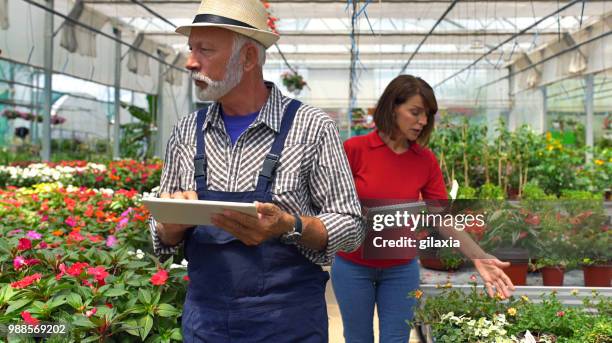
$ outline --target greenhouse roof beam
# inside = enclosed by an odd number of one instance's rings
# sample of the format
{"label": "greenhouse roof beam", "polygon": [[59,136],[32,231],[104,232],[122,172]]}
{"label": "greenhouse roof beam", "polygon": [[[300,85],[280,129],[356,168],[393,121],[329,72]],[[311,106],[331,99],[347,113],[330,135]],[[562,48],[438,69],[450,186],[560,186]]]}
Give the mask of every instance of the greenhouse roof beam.
{"label": "greenhouse roof beam", "polygon": [[436,28],[454,7],[456,4],[458,0],[454,0],[448,7],[442,15],[433,26],[428,33],[419,44],[415,50],[413,52],[408,60],[402,67],[399,73],[399,74],[403,74],[406,69],[414,57],[418,52],[427,39],[433,32]]}
{"label": "greenhouse roof beam", "polygon": [[175,28],[177,27],[177,26],[167,19],[149,7],[141,1],[137,0],[130,0],[134,3],[137,4],[143,8],[148,12],[159,19],[170,25]]}
{"label": "greenhouse roof beam", "polygon": [[485,88],[498,82],[507,79],[525,71],[535,67],[546,62],[555,58],[568,52],[573,51],[584,45],[591,43],[612,34],[612,30],[609,31],[584,41],[574,46],[569,47],[556,53],[526,67],[508,74],[505,76],[492,81],[485,84],[479,87],[479,89]]}
{"label": "greenhouse roof beam", "polygon": [[532,28],[535,27],[546,19],[553,16],[583,0],[574,0],[569,3],[559,8],[553,12],[535,21],[534,23],[523,29],[488,51],[467,66],[454,73],[440,82],[433,87],[437,88],[449,80],[454,78],[475,65],[487,56],[516,37],[522,35]]}
{"label": "greenhouse roof beam", "polygon": [[34,6],[51,13],[86,29],[96,33],[109,39],[115,41],[117,41],[121,44],[129,47],[134,50],[167,66],[181,71],[182,72],[186,72],[184,69],[171,65],[158,57],[132,45],[122,40],[117,40],[117,38],[112,35],[96,29],[77,20],[73,19],[46,6],[40,4],[33,0],[21,0],[27,3]]}
{"label": "greenhouse roof beam", "polygon": [[[533,13],[546,13],[550,12],[558,7],[556,1],[545,1],[539,2],[523,1],[519,2],[507,1],[501,2],[479,1],[464,1],[457,4],[453,13],[449,14],[448,19],[455,20],[476,18],[490,19],[493,13],[497,19],[505,17],[512,18],[533,18]],[[384,1],[368,7],[368,15],[371,19],[378,18],[405,18],[408,11],[413,18],[437,20],[451,2],[394,2]],[[273,3],[271,7],[272,14],[282,20],[287,20],[293,18],[346,18],[346,1],[333,2],[312,3],[304,2],[281,2]],[[182,19],[191,21],[200,1],[188,2],[140,1],[160,14],[178,24],[174,19]],[[148,12],[129,0],[123,1],[86,1],[87,5],[111,16],[149,16]],[[593,0],[588,2],[584,12],[585,17],[600,15],[608,5],[605,1]],[[570,16],[581,16],[581,8],[573,8],[563,15]],[[559,6],[563,6],[567,1],[559,2]],[[516,22],[520,26],[520,21]]]}

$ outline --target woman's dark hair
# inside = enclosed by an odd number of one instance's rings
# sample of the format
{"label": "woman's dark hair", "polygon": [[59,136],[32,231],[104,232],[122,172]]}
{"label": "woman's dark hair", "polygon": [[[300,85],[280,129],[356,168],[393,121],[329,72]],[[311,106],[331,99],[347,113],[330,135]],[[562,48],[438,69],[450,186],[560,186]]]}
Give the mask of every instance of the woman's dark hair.
{"label": "woman's dark hair", "polygon": [[433,90],[429,84],[420,78],[409,75],[400,75],[391,81],[384,91],[377,104],[373,117],[375,123],[378,130],[392,138],[397,132],[397,125],[395,109],[411,98],[418,95],[422,98],[428,118],[427,125],[424,127],[417,140],[419,144],[426,146],[434,127],[434,118],[438,108],[437,102]]}

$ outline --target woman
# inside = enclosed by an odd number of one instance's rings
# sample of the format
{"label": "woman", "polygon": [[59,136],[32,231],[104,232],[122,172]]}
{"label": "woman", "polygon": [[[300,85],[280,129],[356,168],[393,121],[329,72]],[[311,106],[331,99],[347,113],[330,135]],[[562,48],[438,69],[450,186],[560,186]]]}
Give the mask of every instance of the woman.
{"label": "woman", "polygon": [[[445,186],[440,168],[433,153],[425,147],[434,128],[434,117],[438,107],[432,88],[424,80],[408,75],[401,75],[394,79],[387,87],[378,102],[374,115],[377,130],[367,135],[350,138],[344,145],[353,175],[358,195],[362,201],[369,199],[438,200],[447,199]],[[362,259],[363,246],[353,253],[338,253],[332,267],[331,275],[333,288],[341,311],[346,342],[373,342],[373,312],[376,304],[379,320],[380,342],[408,342],[411,328],[405,322],[412,319],[416,299],[406,296],[419,287],[419,266],[416,259]],[[494,286],[502,297],[508,297],[514,286],[501,269],[510,265],[484,253],[465,233],[456,232],[456,236],[461,236],[461,251],[471,257],[491,297]]]}

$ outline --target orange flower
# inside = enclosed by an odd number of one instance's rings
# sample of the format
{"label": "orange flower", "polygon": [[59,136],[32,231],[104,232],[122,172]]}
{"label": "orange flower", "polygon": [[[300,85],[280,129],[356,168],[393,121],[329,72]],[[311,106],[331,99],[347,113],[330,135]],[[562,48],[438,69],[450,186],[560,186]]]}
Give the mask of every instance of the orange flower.
{"label": "orange flower", "polygon": [[421,290],[416,290],[414,296],[416,299],[420,299],[422,297],[423,293]]}

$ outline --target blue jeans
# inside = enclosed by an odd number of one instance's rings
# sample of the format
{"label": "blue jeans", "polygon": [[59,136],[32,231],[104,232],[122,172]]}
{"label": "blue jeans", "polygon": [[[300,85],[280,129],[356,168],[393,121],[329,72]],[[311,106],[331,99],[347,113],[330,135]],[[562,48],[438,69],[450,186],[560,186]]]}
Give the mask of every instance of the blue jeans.
{"label": "blue jeans", "polygon": [[413,297],[408,297],[409,293],[417,289],[419,285],[419,264],[415,258],[410,263],[388,268],[372,268],[356,264],[337,256],[332,264],[331,277],[333,289],[340,308],[344,329],[344,336],[347,343],[370,343],[374,341],[373,328],[373,317],[375,304],[377,305],[380,333],[380,343],[407,343],[410,336],[410,326],[405,322],[412,320],[416,301]]}

